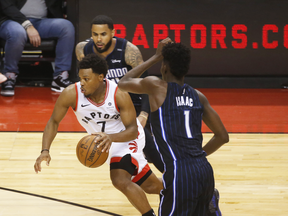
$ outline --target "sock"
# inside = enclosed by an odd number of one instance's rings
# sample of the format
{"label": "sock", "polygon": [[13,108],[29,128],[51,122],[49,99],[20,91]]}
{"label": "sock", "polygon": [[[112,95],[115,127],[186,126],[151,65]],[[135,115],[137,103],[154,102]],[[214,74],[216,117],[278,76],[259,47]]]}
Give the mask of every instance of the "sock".
{"label": "sock", "polygon": [[143,216],[156,216],[156,214],[155,214],[153,209],[151,209],[151,210],[142,215]]}

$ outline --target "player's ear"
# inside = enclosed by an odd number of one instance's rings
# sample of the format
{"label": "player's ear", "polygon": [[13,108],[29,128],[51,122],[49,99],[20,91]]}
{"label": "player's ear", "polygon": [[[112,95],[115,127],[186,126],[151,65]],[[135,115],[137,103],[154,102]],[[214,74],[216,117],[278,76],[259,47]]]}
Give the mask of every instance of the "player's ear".
{"label": "player's ear", "polygon": [[98,79],[101,81],[103,81],[104,77],[103,73],[101,73],[100,75],[99,73]]}
{"label": "player's ear", "polygon": [[112,37],[114,37],[115,33],[115,29],[113,29],[112,32]]}
{"label": "player's ear", "polygon": [[168,70],[168,68],[166,67],[168,67],[166,63],[163,61],[163,66],[162,64],[164,74],[166,74]]}

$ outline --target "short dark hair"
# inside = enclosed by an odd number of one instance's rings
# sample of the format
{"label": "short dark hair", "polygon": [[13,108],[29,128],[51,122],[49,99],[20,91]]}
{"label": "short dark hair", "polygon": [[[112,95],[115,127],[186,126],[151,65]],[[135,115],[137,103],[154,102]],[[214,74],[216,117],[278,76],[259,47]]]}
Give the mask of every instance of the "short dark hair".
{"label": "short dark hair", "polygon": [[93,72],[94,73],[99,74],[103,74],[105,78],[108,70],[108,66],[107,63],[105,59],[99,55],[94,53],[91,53],[84,57],[79,63],[79,69],[87,69],[91,68]]}
{"label": "short dark hair", "polygon": [[163,61],[169,65],[170,71],[177,79],[181,79],[183,77],[188,73],[189,69],[191,56],[190,51],[190,49],[186,46],[180,43],[169,43],[163,47],[162,52],[163,57]]}
{"label": "short dark hair", "polygon": [[107,24],[109,29],[112,30],[114,29],[114,24],[112,18],[109,17],[105,15],[100,15],[96,16],[93,20],[92,19],[91,26],[92,29],[92,25],[103,24]]}

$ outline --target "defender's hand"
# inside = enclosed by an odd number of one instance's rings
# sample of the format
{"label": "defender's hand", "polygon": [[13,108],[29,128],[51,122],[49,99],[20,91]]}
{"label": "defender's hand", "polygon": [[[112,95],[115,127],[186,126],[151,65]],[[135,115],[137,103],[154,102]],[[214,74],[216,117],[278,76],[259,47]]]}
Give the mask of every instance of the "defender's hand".
{"label": "defender's hand", "polygon": [[144,129],[147,123],[147,121],[149,114],[143,111],[142,110],[137,118],[141,124]]}
{"label": "defender's hand", "polygon": [[156,52],[156,56],[158,57],[162,57],[162,50],[165,45],[169,43],[173,43],[173,41],[168,37],[159,42]]}

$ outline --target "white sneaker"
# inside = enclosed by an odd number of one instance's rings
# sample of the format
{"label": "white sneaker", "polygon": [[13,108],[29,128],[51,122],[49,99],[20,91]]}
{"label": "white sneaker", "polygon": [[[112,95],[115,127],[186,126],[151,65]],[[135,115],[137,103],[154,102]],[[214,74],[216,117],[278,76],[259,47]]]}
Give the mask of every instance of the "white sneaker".
{"label": "white sneaker", "polygon": [[63,71],[65,72],[61,72],[63,73],[56,77],[54,77],[54,78],[51,85],[51,90],[57,92],[62,92],[65,88],[71,84],[73,83],[68,79],[69,75],[67,71]]}

